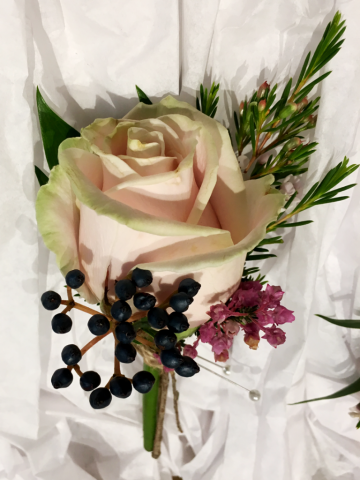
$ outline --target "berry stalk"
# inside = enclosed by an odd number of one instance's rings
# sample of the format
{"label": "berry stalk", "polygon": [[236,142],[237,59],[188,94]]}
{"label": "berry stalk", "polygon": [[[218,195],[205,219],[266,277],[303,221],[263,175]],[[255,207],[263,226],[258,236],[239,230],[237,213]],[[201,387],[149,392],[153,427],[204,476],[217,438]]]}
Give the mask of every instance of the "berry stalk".
{"label": "berry stalk", "polygon": [[144,447],[146,451],[151,452],[153,451],[155,434],[157,422],[157,415],[158,397],[159,391],[160,369],[151,367],[144,363],[143,367],[144,371],[150,372],[155,378],[155,382],[151,391],[143,395],[143,423],[144,443]]}

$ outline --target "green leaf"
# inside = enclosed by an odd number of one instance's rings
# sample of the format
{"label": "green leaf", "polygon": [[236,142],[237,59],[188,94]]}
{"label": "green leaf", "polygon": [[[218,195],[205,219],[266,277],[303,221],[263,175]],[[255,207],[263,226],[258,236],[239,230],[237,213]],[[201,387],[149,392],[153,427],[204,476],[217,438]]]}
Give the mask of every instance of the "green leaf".
{"label": "green leaf", "polygon": [[330,395],[302,401],[290,404],[290,405],[294,405],[316,401],[330,399],[334,399],[349,395],[356,393],[360,391],[360,378],[354,382],[350,385]]}
{"label": "green leaf", "polygon": [[217,110],[217,106],[219,101],[219,97],[217,95],[219,90],[220,84],[216,84],[213,82],[209,91],[209,93],[206,87],[205,90],[202,84],[200,86],[200,100],[197,96],[196,101],[196,106],[197,110],[198,110],[212,118],[214,118]]}
{"label": "green leaf", "polygon": [[284,242],[281,237],[282,236],[275,236],[277,237],[270,238],[266,238],[261,241],[258,245],[259,246],[261,246],[269,244],[280,244],[284,243]]}
{"label": "green leaf", "polygon": [[318,78],[302,89],[300,91],[296,96],[295,98],[295,102],[300,102],[304,97],[310,93],[310,92],[314,87],[332,73],[329,71],[322,75]]}
{"label": "green leaf", "polygon": [[280,223],[278,227],[281,228],[285,228],[294,227],[303,226],[309,224],[313,222],[312,220],[308,220],[308,221],[295,222],[291,223]]}
{"label": "green leaf", "polygon": [[252,114],[250,117],[250,132],[252,148],[253,152],[255,153],[256,142],[255,137],[254,122]]}
{"label": "green leaf", "polygon": [[261,254],[259,255],[247,255],[246,260],[247,261],[263,260],[268,258],[275,257],[277,256],[274,254]]}
{"label": "green leaf", "polygon": [[40,186],[42,186],[48,183],[49,178],[47,176],[41,169],[36,166],[35,167],[35,173],[36,175]]}
{"label": "green leaf", "polygon": [[136,85],[135,84],[140,104],[141,103],[143,103],[147,105],[152,105],[152,103],[151,101],[145,93]]}
{"label": "green leaf", "polygon": [[295,88],[296,89],[300,83],[304,76],[305,70],[306,72],[307,65],[308,65],[311,54],[311,52],[309,52],[306,57],[303,65],[297,82]]}
{"label": "green leaf", "polygon": [[47,104],[41,94],[38,87],[37,89],[36,96],[38,112],[43,144],[46,158],[50,170],[56,165],[58,164],[58,147],[65,139],[80,136],[79,132],[69,125],[56,114],[52,110]]}
{"label": "green leaf", "polygon": [[289,199],[284,206],[284,210],[286,210],[291,204],[295,198],[298,193],[296,190]]}
{"label": "green leaf", "polygon": [[145,450],[150,452],[153,450],[157,419],[158,398],[159,390],[159,382],[161,373],[160,369],[155,368],[151,367],[144,363],[143,370],[151,373],[155,378],[155,382],[151,390],[147,393],[143,395],[143,424],[144,442],[144,446]]}
{"label": "green leaf", "polygon": [[199,328],[200,327],[192,327],[194,328],[189,328],[189,329],[181,333],[176,333],[176,338],[177,336],[178,341],[185,338],[192,336]]}
{"label": "green leaf", "polygon": [[360,320],[340,320],[334,319],[318,314],[315,315],[317,316],[324,319],[330,323],[334,324],[335,325],[343,327],[350,328],[360,329]]}

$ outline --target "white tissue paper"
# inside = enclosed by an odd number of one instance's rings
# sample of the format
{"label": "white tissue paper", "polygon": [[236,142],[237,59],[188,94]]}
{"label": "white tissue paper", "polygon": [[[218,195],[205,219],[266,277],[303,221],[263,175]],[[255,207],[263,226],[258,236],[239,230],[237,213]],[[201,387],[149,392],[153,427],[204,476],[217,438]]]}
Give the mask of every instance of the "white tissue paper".
{"label": "white tissue paper", "polygon": [[[34,205],[38,187],[33,164],[46,170],[36,111],[35,89],[38,84],[49,106],[78,130],[99,117],[121,117],[137,103],[135,83],[154,101],[169,93],[193,104],[200,82],[220,81],[221,91],[217,120],[233,129],[232,114],[237,104],[266,80],[272,84],[299,75],[299,67],[309,48],[313,50],[337,8],[348,22],[343,49],[328,65],[333,72],[318,89],[322,99],[314,137],[320,146],[312,157],[303,190],[348,155],[352,163],[360,163],[359,146],[360,88],[360,6],[357,0],[251,0],[76,0],[8,0],[2,4],[0,47],[0,132],[1,257],[0,416],[0,479],[19,480],[92,480],[171,480],[179,477],[185,480],[346,480],[360,479],[359,434],[347,410],[360,401],[360,395],[290,407],[291,402],[329,394],[356,380],[360,354],[360,332],[334,326],[313,315],[318,313],[339,318],[358,318],[360,311],[359,286],[360,260],[360,187],[349,190],[350,200],[316,208],[302,214],[298,220],[312,219],[314,223],[284,233],[285,244],[275,249],[279,257],[265,261],[261,269],[271,283],[285,289],[284,305],[295,312],[296,322],[285,326],[287,342],[275,349],[263,341],[257,351],[251,351],[238,335],[231,352],[229,379],[262,393],[260,402],[251,402],[246,391],[205,370],[191,379],[178,378],[180,417],[184,433],[177,432],[171,392],[168,397],[161,459],[155,460],[143,449],[141,395],[133,395],[125,401],[114,401],[106,411],[93,411],[76,377],[70,389],[54,391],[50,383],[51,373],[61,366],[60,351],[67,343],[85,344],[91,336],[86,326],[88,315],[71,312],[75,326],[65,339],[50,332],[51,313],[40,307],[39,296],[49,288],[65,294],[64,281],[37,232]],[[105,378],[112,370],[112,343],[108,338],[88,353],[82,362],[83,370],[94,368]],[[131,375],[142,366],[139,358],[125,370]],[[200,355],[211,360],[211,352],[203,345]],[[356,183],[358,172],[345,182]],[[209,367],[222,376],[220,367]]]}

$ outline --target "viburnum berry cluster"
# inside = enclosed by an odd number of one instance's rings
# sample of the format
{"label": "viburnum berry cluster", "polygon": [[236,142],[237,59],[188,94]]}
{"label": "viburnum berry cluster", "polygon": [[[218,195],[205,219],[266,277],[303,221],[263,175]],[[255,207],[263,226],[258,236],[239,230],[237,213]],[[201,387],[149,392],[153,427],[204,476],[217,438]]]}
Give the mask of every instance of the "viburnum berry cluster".
{"label": "viburnum berry cluster", "polygon": [[196,359],[199,341],[210,344],[214,353],[215,361],[226,361],[229,357],[229,350],[233,343],[234,338],[241,329],[244,333],[244,341],[252,349],[257,350],[260,339],[260,331],[265,334],[261,337],[266,339],[271,346],[276,347],[284,343],[286,339],[286,333],[277,325],[293,322],[295,318],[292,312],[280,304],[284,293],[280,286],[273,286],[267,285],[265,291],[260,281],[243,281],[226,304],[222,303],[211,306],[208,315],[212,318],[199,328],[199,336],[195,343],[184,347],[184,354]]}
{"label": "viburnum berry cluster", "polygon": [[[48,310],[56,310],[61,304],[66,305],[64,311],[55,315],[51,321],[53,332],[60,334],[68,333],[72,327],[72,320],[67,314],[73,307],[92,314],[87,324],[90,332],[96,337],[81,349],[76,345],[70,344],[63,348],[61,357],[67,367],[56,370],[51,379],[54,388],[66,388],[73,382],[72,369],[80,376],[80,385],[83,390],[91,392],[89,399],[91,406],[95,409],[104,408],[110,404],[113,396],[120,398],[130,397],[133,388],[142,394],[149,393],[155,382],[155,377],[146,370],[137,372],[131,379],[122,374],[120,368],[121,363],[130,364],[136,359],[137,351],[133,343],[145,345],[166,369],[174,369],[177,374],[184,377],[190,377],[199,372],[199,367],[192,357],[181,354],[182,346],[176,335],[187,330],[190,326],[183,312],[187,311],[201,285],[189,277],[180,282],[177,292],[171,295],[169,299],[156,307],[156,297],[149,293],[136,290],[150,286],[154,278],[149,270],[135,268],[129,276],[116,282],[115,291],[118,300],[110,306],[110,316],[100,313],[74,301],[71,289],[80,289],[86,277],[80,270],[72,270],[66,276],[68,301],[63,301],[58,293],[51,291],[45,292],[41,298],[42,305]],[[99,341],[112,332],[115,339],[115,371],[105,387],[100,387],[101,381],[100,375],[94,371],[82,372],[78,364],[86,352]],[[138,311],[134,315],[128,300],[131,300]],[[169,314],[166,309],[170,307],[174,311]]]}

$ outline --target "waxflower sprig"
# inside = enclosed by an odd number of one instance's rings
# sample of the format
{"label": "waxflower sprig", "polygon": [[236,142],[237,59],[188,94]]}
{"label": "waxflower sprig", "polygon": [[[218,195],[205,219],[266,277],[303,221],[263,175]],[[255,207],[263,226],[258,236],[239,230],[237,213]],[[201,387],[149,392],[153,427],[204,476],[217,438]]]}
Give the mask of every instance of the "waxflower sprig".
{"label": "waxflower sprig", "polygon": [[[318,108],[319,97],[309,102],[307,97],[316,85],[325,79],[332,72],[327,72],[308,84],[310,79],[338,53],[344,40],[342,38],[345,31],[345,21],[341,21],[341,13],[337,12],[332,21],[328,24],[322,37],[312,57],[309,51],[302,67],[297,83],[292,89],[292,78],[290,78],[283,91],[280,99],[276,102],[277,84],[270,90],[270,85],[265,81],[252,96],[249,101],[246,99],[240,103],[239,112],[234,112],[234,118],[236,130],[236,139],[239,155],[241,155],[245,147],[251,143],[252,149],[252,155],[245,172],[249,170],[260,156],[279,145],[286,144],[288,151],[299,146],[303,139],[299,134],[315,127],[316,121],[314,114]],[[259,171],[255,172],[259,176]]]}
{"label": "waxflower sprig", "polygon": [[[308,225],[314,221],[306,220],[295,222],[288,222],[291,218],[303,211],[316,206],[329,203],[333,203],[348,199],[348,196],[338,195],[342,192],[354,187],[357,183],[353,183],[336,189],[335,187],[360,167],[356,164],[348,165],[349,160],[346,156],[343,161],[329,171],[321,181],[315,183],[296,206],[294,209],[287,213],[298,193],[297,190],[292,194],[284,206],[283,210],[279,215],[276,221],[268,225],[267,229],[267,233],[271,233],[279,228],[290,228]],[[260,242],[254,249],[247,254],[246,261],[262,260],[277,256],[269,251],[269,249],[263,247],[267,245],[284,243],[280,235],[273,237],[267,237]],[[248,279],[253,279],[250,275],[259,272],[258,266],[250,269],[244,268],[244,277]]]}
{"label": "waxflower sprig", "polygon": [[284,293],[280,287],[267,285],[265,291],[260,281],[243,281],[226,304],[221,303],[211,306],[208,315],[211,317],[209,321],[200,326],[198,333],[198,338],[193,345],[187,345],[183,348],[186,355],[196,358],[197,354],[197,347],[200,341],[211,344],[215,360],[223,362],[227,361],[229,357],[229,351],[235,337],[241,330],[244,334],[244,341],[251,349],[257,350],[260,339],[260,332],[265,333],[262,337],[274,348],[284,343],[286,339],[286,334],[278,325],[294,322],[295,318],[292,312],[280,304]]}
{"label": "waxflower sprig", "polygon": [[329,171],[321,181],[314,184],[297,205],[289,214],[285,212],[291,205],[297,194],[296,190],[284,206],[284,212],[279,215],[278,219],[267,227],[267,232],[271,232],[279,228],[295,227],[310,224],[312,220],[288,223],[289,219],[303,211],[316,206],[329,203],[333,203],[348,199],[348,196],[338,196],[338,194],[349,189],[355,187],[355,183],[351,184],[335,189],[335,187],[360,167],[356,164],[348,165],[349,160],[346,156],[343,161]]}

